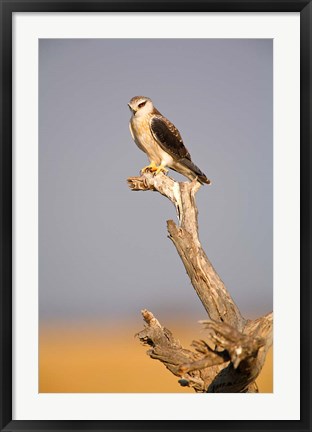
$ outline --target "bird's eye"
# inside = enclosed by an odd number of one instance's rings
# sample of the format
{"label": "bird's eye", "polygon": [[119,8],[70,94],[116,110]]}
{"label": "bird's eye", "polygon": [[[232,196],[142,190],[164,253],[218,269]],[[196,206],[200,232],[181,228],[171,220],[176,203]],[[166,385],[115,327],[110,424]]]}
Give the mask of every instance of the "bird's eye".
{"label": "bird's eye", "polygon": [[139,104],[138,105],[139,108],[142,108],[146,103],[146,101],[142,102]]}

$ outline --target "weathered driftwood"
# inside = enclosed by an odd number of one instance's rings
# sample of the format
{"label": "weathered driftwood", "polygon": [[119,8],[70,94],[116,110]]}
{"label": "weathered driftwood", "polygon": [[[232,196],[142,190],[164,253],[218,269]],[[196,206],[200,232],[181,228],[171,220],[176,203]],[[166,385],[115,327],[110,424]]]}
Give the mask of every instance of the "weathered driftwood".
{"label": "weathered driftwood", "polygon": [[208,314],[210,320],[200,321],[206,330],[206,339],[192,342],[193,351],[183,348],[178,340],[174,338],[170,331],[161,325],[151,312],[144,310],[142,312],[146,325],[143,331],[139,332],[138,336],[142,343],[150,346],[148,353],[150,357],[159,360],[174,374],[180,378],[179,383],[183,386],[191,386],[198,392],[257,392],[257,387],[255,381],[261,370],[268,350],[272,344],[273,320],[273,315],[269,314],[255,320],[248,320],[244,319],[223,283],[207,257],[201,246],[198,234],[197,208],[195,201],[195,195],[201,185],[195,180],[191,182],[177,182],[162,173],[156,175],[146,172],[139,177],[128,178],[128,186],[135,191],[142,191],[151,190],[156,191],[167,197],[175,206],[179,222],[177,226],[171,219],[167,223],[169,237],[173,242],[181,258],[195,290]]}

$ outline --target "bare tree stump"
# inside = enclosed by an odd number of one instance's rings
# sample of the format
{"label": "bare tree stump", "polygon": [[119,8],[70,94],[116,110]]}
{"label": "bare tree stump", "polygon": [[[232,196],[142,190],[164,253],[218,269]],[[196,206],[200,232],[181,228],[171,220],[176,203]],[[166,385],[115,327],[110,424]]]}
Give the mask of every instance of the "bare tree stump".
{"label": "bare tree stump", "polygon": [[195,180],[191,182],[177,182],[162,173],[156,175],[146,172],[139,177],[128,178],[128,185],[132,191],[156,191],[167,197],[175,206],[178,219],[178,226],[171,220],[167,221],[167,226],[169,237],[173,242],[182,261],[193,286],[205,309],[210,320],[200,321],[206,330],[206,340],[192,341],[193,351],[183,348],[178,340],[174,338],[171,332],[160,324],[151,312],[143,309],[142,314],[146,324],[144,329],[137,334],[141,342],[150,347],[148,351],[149,356],[162,362],[170,372],[179,377],[179,385],[192,387],[197,392],[220,392],[224,393],[257,392],[256,380],[263,366],[268,351],[272,344],[273,322],[273,314],[271,313],[255,320],[246,320],[241,314],[222,281],[206,255],[201,245],[198,234],[198,213],[195,199],[195,195],[201,185]]}

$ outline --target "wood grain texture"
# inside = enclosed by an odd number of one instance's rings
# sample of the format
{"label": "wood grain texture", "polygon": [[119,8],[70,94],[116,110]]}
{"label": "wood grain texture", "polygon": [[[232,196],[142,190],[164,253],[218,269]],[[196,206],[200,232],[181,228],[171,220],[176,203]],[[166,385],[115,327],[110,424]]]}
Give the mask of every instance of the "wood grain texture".
{"label": "wood grain texture", "polygon": [[134,191],[144,191],[151,190],[156,191],[167,197],[175,206],[178,219],[178,225],[171,220],[167,221],[167,228],[169,237],[174,244],[194,288],[208,315],[209,319],[201,322],[207,332],[205,340],[192,341],[193,351],[185,349],[167,328],[162,326],[150,311],[143,310],[142,315],[147,326],[137,335],[142,343],[150,347],[148,353],[151,358],[161,361],[169,371],[180,377],[179,383],[184,386],[189,386],[198,392],[220,392],[224,393],[255,392],[259,391],[255,382],[264,364],[267,352],[272,345],[273,323],[273,313],[269,314],[254,320],[247,320],[243,317],[227,289],[206,255],[200,243],[198,231],[198,213],[195,196],[201,185],[196,179],[191,182],[177,182],[162,173],[156,175],[146,172],[139,177],[128,178],[128,186]]}

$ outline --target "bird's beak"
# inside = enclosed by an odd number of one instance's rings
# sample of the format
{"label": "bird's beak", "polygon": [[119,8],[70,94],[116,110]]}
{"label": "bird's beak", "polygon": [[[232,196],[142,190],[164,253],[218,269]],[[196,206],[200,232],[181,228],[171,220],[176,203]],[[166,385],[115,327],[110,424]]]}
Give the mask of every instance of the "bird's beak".
{"label": "bird's beak", "polygon": [[135,110],[131,107],[130,103],[127,104],[132,113],[135,114]]}

